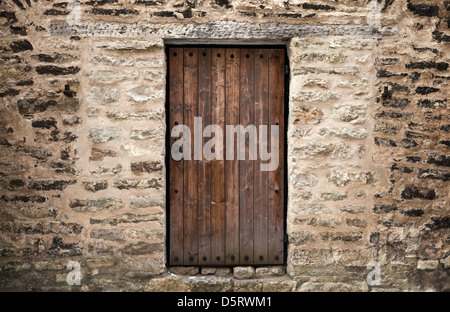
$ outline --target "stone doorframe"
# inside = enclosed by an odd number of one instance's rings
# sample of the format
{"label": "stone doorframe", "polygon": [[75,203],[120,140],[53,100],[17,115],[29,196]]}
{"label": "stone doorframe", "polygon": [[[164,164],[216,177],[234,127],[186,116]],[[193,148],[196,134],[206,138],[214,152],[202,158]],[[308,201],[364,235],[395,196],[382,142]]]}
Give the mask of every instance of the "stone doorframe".
{"label": "stone doorframe", "polygon": [[[368,25],[326,25],[256,24],[229,22],[216,22],[199,25],[156,25],[137,23],[125,29],[119,25],[102,22],[94,28],[87,27],[76,29],[71,25],[64,24],[52,25],[51,30],[54,35],[96,36],[103,36],[103,30],[108,32],[108,36],[117,37],[117,41],[94,41],[97,49],[163,51],[166,44],[206,43],[273,44],[287,44],[290,69],[289,101],[287,127],[287,190],[287,225],[288,245],[286,271],[283,267],[263,268],[255,275],[255,269],[250,269],[250,274],[255,278],[267,271],[269,276],[283,276],[291,280],[313,275],[318,268],[327,271],[327,267],[340,268],[345,276],[345,266],[365,267],[370,261],[377,260],[377,251],[367,247],[371,228],[376,226],[376,220],[364,204],[370,201],[376,191],[375,186],[387,181],[386,175],[366,156],[374,150],[374,140],[370,130],[373,126],[373,121],[370,117],[374,108],[376,89],[376,77],[375,64],[377,40],[386,35],[396,35],[396,27],[374,28]],[[165,81],[160,74],[153,75],[151,69],[161,63],[166,67],[165,60],[159,60],[154,64],[149,59],[141,65],[151,67],[145,72],[165,86]],[[155,94],[145,94],[148,90],[131,88],[126,92],[130,98],[138,101],[142,96],[151,98]],[[111,111],[107,113],[111,120],[123,120],[128,117],[149,119],[153,116],[140,116]],[[365,276],[358,276],[356,285],[365,280]],[[189,268],[178,268],[189,274],[193,274]],[[135,150],[125,148],[125,153],[134,154]],[[205,274],[218,270],[205,268]],[[158,115],[165,112],[158,110],[150,114]]]}

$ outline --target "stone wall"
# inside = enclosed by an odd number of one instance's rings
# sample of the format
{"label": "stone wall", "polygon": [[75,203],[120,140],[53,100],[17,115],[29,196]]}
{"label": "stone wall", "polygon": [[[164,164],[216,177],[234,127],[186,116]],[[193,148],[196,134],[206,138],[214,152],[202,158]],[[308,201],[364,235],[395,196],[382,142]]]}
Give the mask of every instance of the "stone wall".
{"label": "stone wall", "polygon": [[[450,117],[448,107],[449,19],[450,1],[380,0],[381,25],[368,24],[367,17],[373,13],[365,0],[313,1],[154,1],[120,0],[80,1],[80,5],[59,1],[0,0],[1,69],[0,74],[0,290],[25,290],[222,291],[332,291],[449,290],[450,244],[449,168]],[[165,121],[166,74],[165,44],[178,41],[205,43],[286,43],[290,67],[288,132],[288,179],[287,220],[288,250],[286,266],[218,268],[179,267],[171,268],[166,266]],[[82,276],[80,285],[68,285],[66,279],[72,270],[66,265],[78,260]],[[366,280],[372,261],[380,265],[381,285],[369,285]]]}

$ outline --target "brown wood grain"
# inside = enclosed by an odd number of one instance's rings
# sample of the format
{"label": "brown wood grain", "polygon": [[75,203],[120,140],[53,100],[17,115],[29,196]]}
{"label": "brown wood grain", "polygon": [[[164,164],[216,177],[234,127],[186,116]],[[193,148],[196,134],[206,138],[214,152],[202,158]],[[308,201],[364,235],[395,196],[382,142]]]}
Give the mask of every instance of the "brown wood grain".
{"label": "brown wood grain", "polygon": [[[275,125],[278,123],[280,131],[279,140],[279,160],[278,169],[269,172],[269,204],[268,211],[269,220],[268,237],[268,257],[271,264],[283,264],[284,236],[284,211],[283,207],[284,195],[284,183],[283,179],[284,169],[284,138],[283,134],[284,124],[284,53],[283,49],[275,49],[271,51],[269,59],[269,125]],[[271,140],[270,144],[275,144]]]}
{"label": "brown wood grain", "polygon": [[[268,180],[268,171],[261,171],[261,158],[258,150],[258,160],[254,162],[254,217],[254,264],[267,264],[268,257],[268,193],[269,189]],[[267,126],[269,121],[268,114],[269,105],[268,100],[269,78],[269,70],[268,49],[259,49],[255,51],[255,115],[255,126],[259,129],[260,126]],[[259,130],[258,135],[258,145],[261,149],[260,144],[264,145],[262,148],[267,150],[267,141],[263,141],[260,136],[261,132]]]}
{"label": "brown wood grain", "polygon": [[[248,135],[245,135],[245,160],[239,160],[239,176],[240,182],[239,184],[240,192],[240,264],[243,265],[253,263],[253,247],[254,243],[253,228],[253,167],[254,161],[249,160],[249,154]],[[254,107],[254,56],[254,49],[241,49],[240,58],[241,58],[240,67],[240,124],[245,128],[250,124],[254,124],[254,116],[255,112]]]}
{"label": "brown wood grain", "polygon": [[[217,265],[223,265],[225,262],[225,193],[226,183],[224,176],[225,163],[223,159],[224,153],[223,147],[225,145],[222,139],[222,149],[215,145],[216,155],[222,153],[222,160],[216,158],[212,162],[212,172],[211,215],[211,241],[212,239],[211,254],[212,258],[211,263]],[[212,123],[219,126],[224,130],[225,124],[225,49],[219,48],[213,48],[211,51],[211,70],[212,74],[211,85],[212,94],[211,103],[211,117]]]}
{"label": "brown wood grain", "polygon": [[[199,161],[198,170],[198,232],[199,264],[208,266],[211,262],[211,189],[212,182],[211,175],[211,162],[206,160],[202,157],[202,161]],[[211,124],[211,49],[205,48],[199,49],[199,83],[198,106],[198,114],[202,119],[203,128]],[[208,139],[209,138],[203,138],[201,148]]]}
{"label": "brown wood grain", "polygon": [[184,160],[184,228],[183,232],[184,240],[184,265],[196,265],[198,262],[198,235],[197,210],[198,194],[197,167],[198,161],[194,160],[193,150],[194,138],[194,119],[198,114],[198,48],[184,48],[184,124],[191,129],[191,160]]}
{"label": "brown wood grain", "polygon": [[[232,149],[234,154],[234,160],[225,160],[225,180],[227,186],[225,190],[226,206],[226,265],[235,265],[239,264],[239,162],[236,156],[237,149],[235,143],[233,147],[227,146],[225,150]],[[226,49],[226,113],[225,120],[227,125],[235,125],[239,124],[239,101],[240,59],[240,53],[239,49]],[[234,141],[236,142],[236,137]]]}
{"label": "brown wood grain", "polygon": [[[169,156],[169,191],[170,217],[169,225],[170,241],[169,262],[172,266],[182,264],[184,260],[183,249],[183,217],[183,183],[183,161],[175,161]],[[169,98],[169,129],[178,124],[183,125],[183,88],[184,84],[183,75],[183,48],[171,48],[168,53],[169,63],[169,87],[170,91]],[[169,141],[170,147],[179,137],[173,138],[171,137]]]}

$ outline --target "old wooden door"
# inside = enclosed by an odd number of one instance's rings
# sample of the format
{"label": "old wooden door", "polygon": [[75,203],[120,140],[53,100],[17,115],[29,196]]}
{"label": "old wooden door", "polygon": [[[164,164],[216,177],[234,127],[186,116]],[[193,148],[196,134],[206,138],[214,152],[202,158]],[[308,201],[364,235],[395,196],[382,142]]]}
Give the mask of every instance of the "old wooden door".
{"label": "old wooden door", "polygon": [[[171,148],[183,135],[171,137],[171,130],[177,125],[185,125],[191,129],[191,158],[178,160],[168,155],[168,175],[169,265],[202,265],[209,266],[282,264],[284,260],[284,193],[285,156],[284,152],[285,134],[284,100],[285,92],[285,48],[253,47],[236,48],[174,46],[168,48],[168,154]],[[278,158],[279,163],[276,170],[262,172],[260,164],[268,162],[259,157],[255,160],[249,160],[249,136],[246,136],[245,160],[228,159],[224,156],[231,147],[237,153],[237,144],[230,146],[225,145],[226,125],[241,125],[245,127],[253,124],[258,129],[260,125],[267,125],[270,134],[272,125],[279,126]],[[201,117],[202,127],[217,125],[223,130],[223,151],[210,150],[225,157],[207,160],[203,154],[200,159],[194,157],[194,146],[202,148],[214,135],[194,141],[194,117]],[[271,136],[267,134],[267,151],[271,149]],[[262,135],[258,135],[258,144],[263,144]]]}

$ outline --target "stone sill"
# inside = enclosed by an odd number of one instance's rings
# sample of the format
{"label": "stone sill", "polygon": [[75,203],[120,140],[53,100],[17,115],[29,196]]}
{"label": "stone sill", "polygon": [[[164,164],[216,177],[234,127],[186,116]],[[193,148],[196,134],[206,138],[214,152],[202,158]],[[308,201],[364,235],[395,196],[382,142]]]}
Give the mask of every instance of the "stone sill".
{"label": "stone sill", "polygon": [[223,267],[210,267],[188,266],[167,266],[168,273],[180,276],[196,277],[197,276],[208,276],[229,277],[231,276],[237,279],[245,279],[260,278],[275,277],[286,276],[286,265],[275,265],[273,266],[245,266]]}

